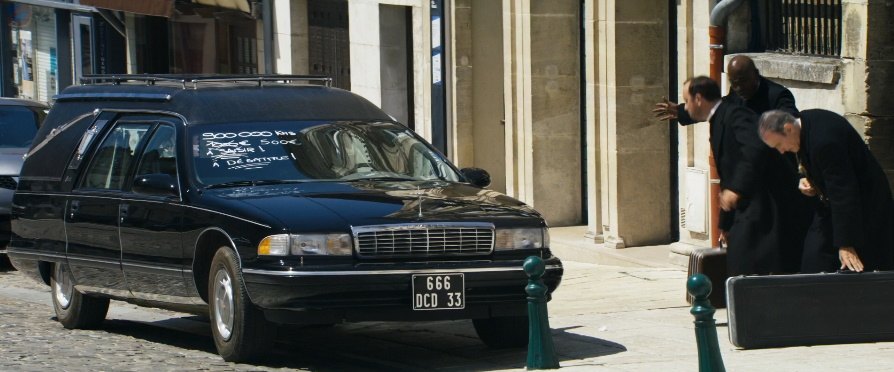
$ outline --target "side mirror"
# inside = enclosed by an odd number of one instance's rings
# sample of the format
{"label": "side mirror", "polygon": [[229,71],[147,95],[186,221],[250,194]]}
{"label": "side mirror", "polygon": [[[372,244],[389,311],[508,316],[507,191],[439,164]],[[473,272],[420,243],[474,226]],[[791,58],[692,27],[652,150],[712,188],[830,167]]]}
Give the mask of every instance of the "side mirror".
{"label": "side mirror", "polygon": [[484,188],[491,184],[491,180],[490,175],[486,170],[479,168],[462,168],[461,172],[468,182],[473,185],[480,188]]}
{"label": "side mirror", "polygon": [[176,178],[168,174],[159,174],[149,174],[136,176],[132,189],[136,193],[159,196],[179,196],[179,189]]}

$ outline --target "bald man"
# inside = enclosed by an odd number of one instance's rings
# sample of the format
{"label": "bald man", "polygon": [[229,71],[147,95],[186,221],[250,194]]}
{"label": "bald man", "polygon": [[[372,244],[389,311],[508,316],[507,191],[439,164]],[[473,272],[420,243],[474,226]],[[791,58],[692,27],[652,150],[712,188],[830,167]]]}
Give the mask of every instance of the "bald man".
{"label": "bald man", "polygon": [[[723,97],[724,101],[747,107],[759,115],[767,111],[776,109],[788,112],[797,117],[798,113],[793,94],[785,87],[761,76],[752,59],[742,54],[732,57],[727,67],[727,74],[730,87],[730,93]],[[687,113],[684,105],[668,101],[666,97],[662,102],[657,103],[653,112],[661,120],[677,120],[680,125],[688,125],[696,123]]]}

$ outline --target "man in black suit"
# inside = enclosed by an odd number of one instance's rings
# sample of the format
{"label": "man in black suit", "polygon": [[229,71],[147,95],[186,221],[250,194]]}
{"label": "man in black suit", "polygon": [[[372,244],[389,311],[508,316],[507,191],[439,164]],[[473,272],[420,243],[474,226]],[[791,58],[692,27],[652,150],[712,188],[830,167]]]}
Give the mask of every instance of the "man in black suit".
{"label": "man in black suit", "polygon": [[[728,80],[730,84],[730,93],[723,98],[730,102],[747,107],[759,115],[771,109],[783,110],[797,116],[798,112],[793,94],[785,87],[761,76],[752,59],[743,55],[739,55],[732,58],[727,67]],[[657,103],[653,111],[656,117],[662,120],[676,120],[682,125],[689,125],[699,122],[688,115],[684,104],[679,104],[668,101],[666,96],[662,102]]]}
{"label": "man in black suit", "polygon": [[787,199],[798,194],[793,184],[785,185],[777,175],[786,173],[787,168],[783,161],[769,161],[775,154],[763,144],[757,134],[757,115],[749,109],[727,98],[721,99],[719,85],[708,77],[701,76],[688,80],[683,87],[685,109],[690,117],[697,121],[710,121],[710,142],[720,179],[721,192],[719,196],[722,211],[720,217],[721,238],[726,240],[728,246],[727,261],[729,275],[782,273],[797,271],[797,260],[790,257],[799,255],[800,246],[791,246],[791,238],[783,225],[787,220],[781,207]]}
{"label": "man in black suit", "polygon": [[845,118],[833,112],[818,109],[802,111],[800,119],[782,111],[767,111],[760,119],[760,137],[769,146],[781,152],[792,152],[797,154],[805,176],[798,185],[804,195],[819,197],[813,221],[806,240],[802,263],[802,272],[828,272],[846,268],[853,271],[894,269],[894,206],[889,183],[882,169],[859,134]]}

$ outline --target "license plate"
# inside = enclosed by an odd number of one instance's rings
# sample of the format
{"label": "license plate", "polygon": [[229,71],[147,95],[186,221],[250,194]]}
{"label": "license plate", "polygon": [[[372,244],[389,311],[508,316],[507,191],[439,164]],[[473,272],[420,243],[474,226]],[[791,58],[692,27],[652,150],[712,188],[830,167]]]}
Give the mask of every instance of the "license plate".
{"label": "license plate", "polygon": [[434,310],[457,309],[464,309],[465,305],[464,280],[463,274],[417,274],[412,276],[412,296],[413,310]]}

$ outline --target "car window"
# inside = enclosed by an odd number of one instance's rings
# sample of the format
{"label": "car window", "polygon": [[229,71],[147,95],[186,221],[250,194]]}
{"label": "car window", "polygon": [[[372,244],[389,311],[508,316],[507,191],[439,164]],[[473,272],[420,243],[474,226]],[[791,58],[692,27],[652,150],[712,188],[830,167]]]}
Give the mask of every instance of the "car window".
{"label": "car window", "polygon": [[459,176],[446,160],[404,126],[385,122],[277,122],[271,123],[205,125],[189,127],[193,147],[193,161],[198,181],[206,185],[244,181],[295,180],[356,180],[382,178],[417,180],[438,180],[457,181]]}
{"label": "car window", "polygon": [[154,132],[145,149],[136,173],[137,176],[149,174],[165,174],[170,175],[176,178],[177,174],[175,147],[175,131],[173,127],[166,125],[162,125]]}
{"label": "car window", "polygon": [[112,129],[95,152],[81,185],[81,188],[113,190],[120,190],[124,185],[128,171],[131,167],[137,150],[150,127],[151,123],[119,123],[119,125]]}
{"label": "car window", "polygon": [[25,148],[30,146],[36,134],[40,122],[37,114],[29,108],[18,106],[0,106],[0,148]]}

